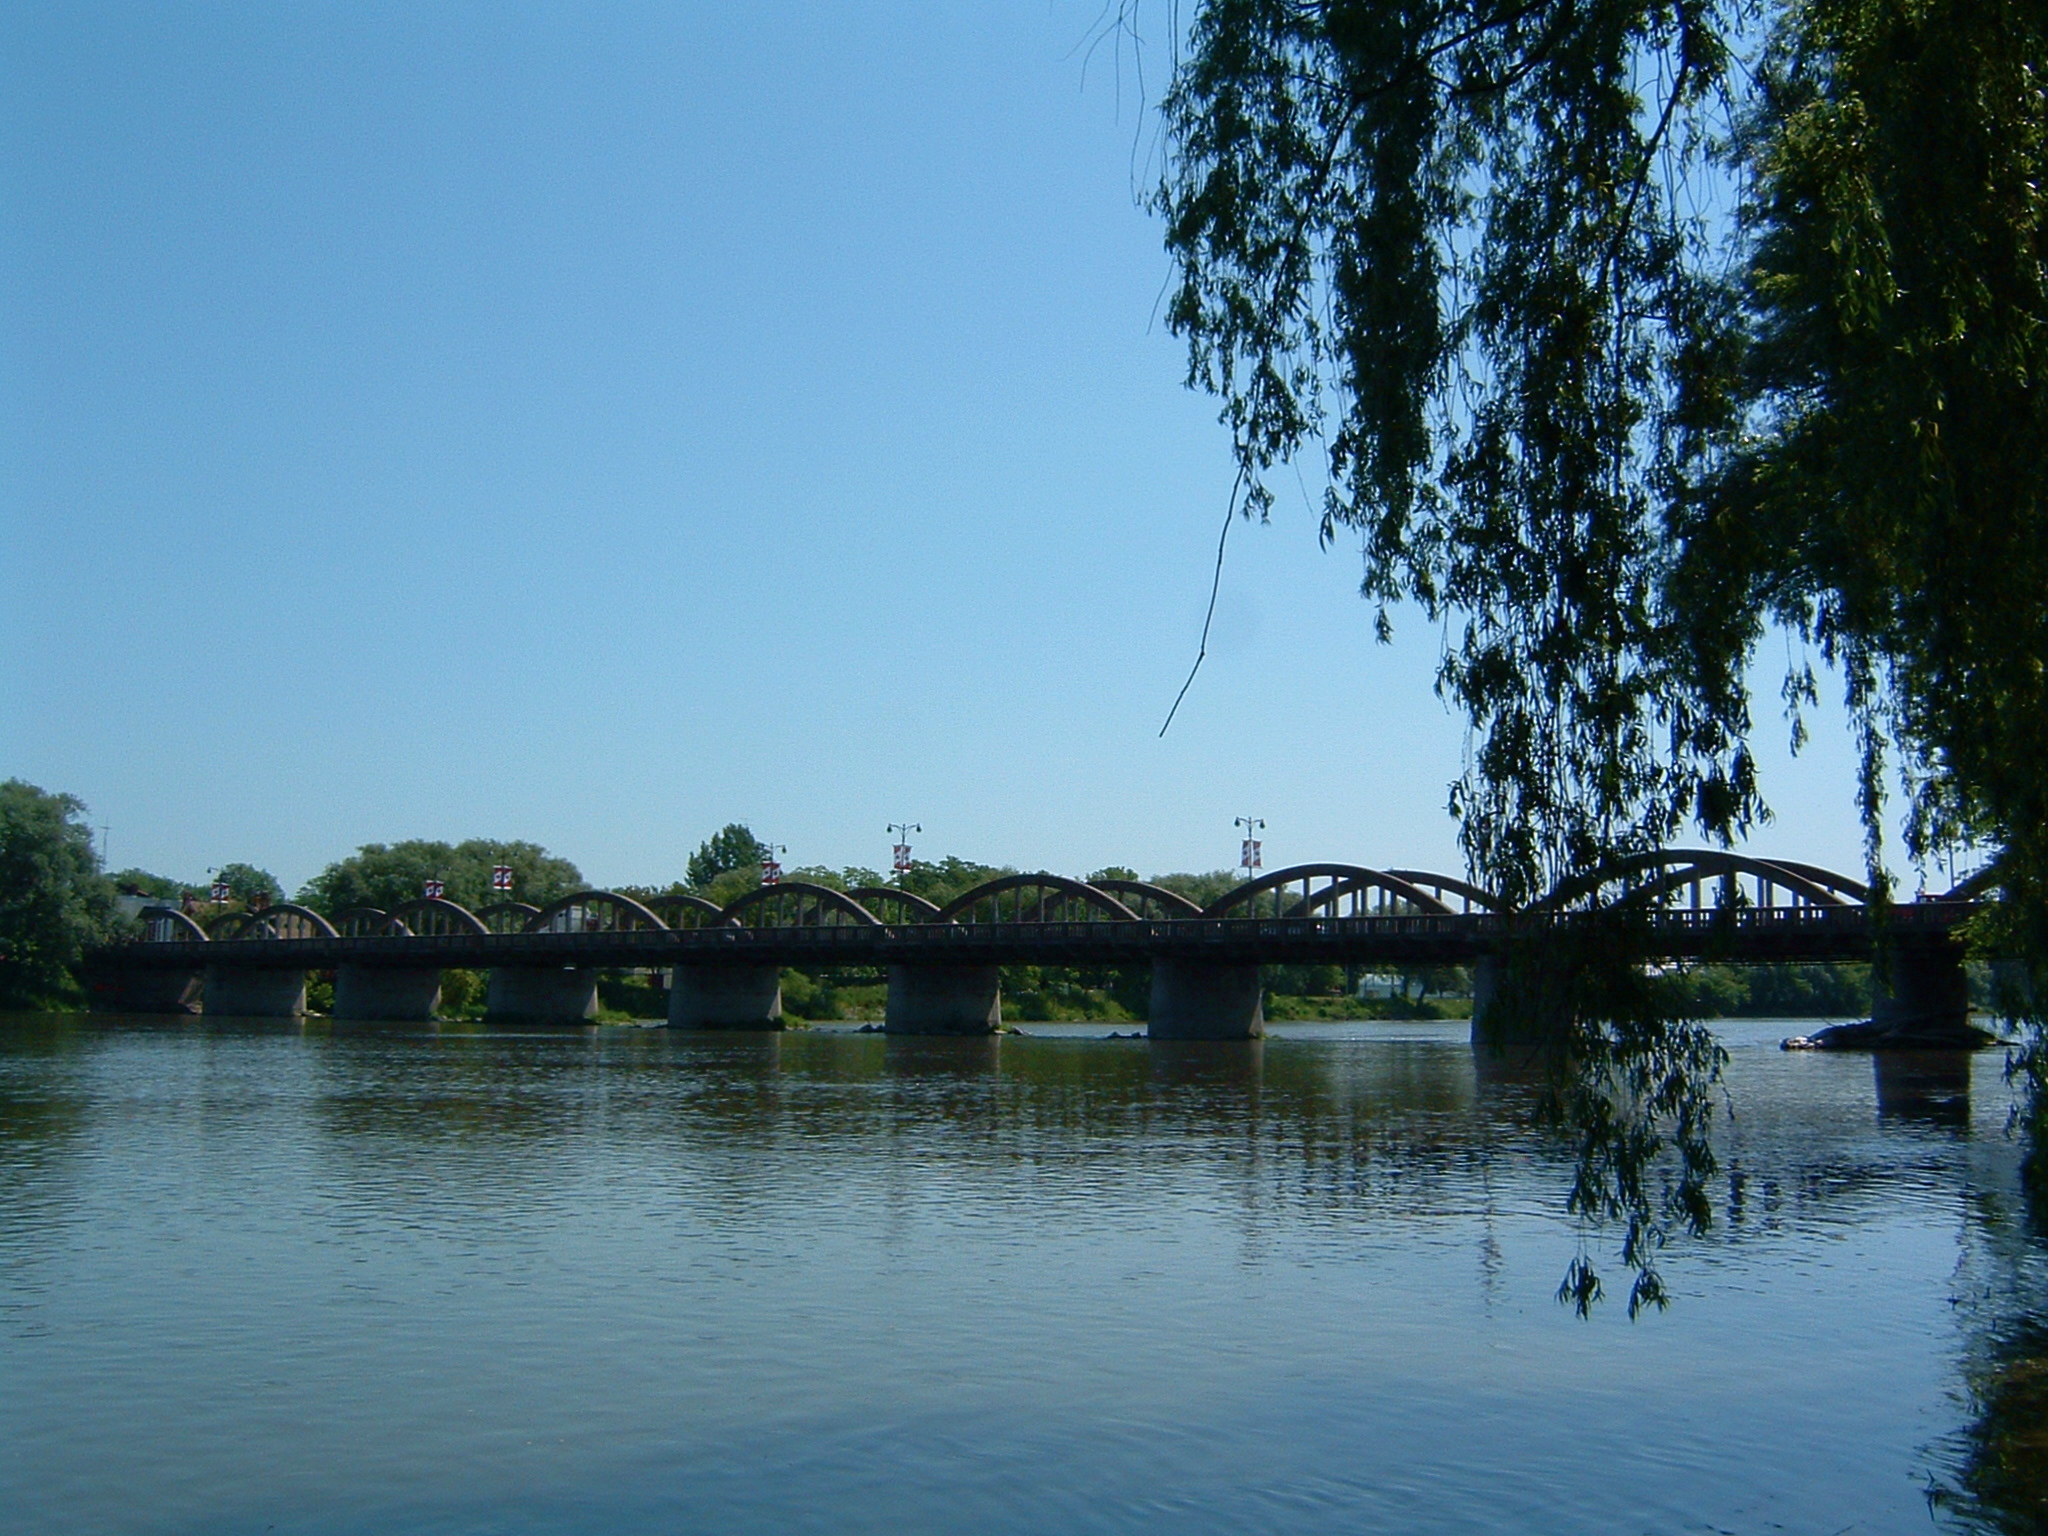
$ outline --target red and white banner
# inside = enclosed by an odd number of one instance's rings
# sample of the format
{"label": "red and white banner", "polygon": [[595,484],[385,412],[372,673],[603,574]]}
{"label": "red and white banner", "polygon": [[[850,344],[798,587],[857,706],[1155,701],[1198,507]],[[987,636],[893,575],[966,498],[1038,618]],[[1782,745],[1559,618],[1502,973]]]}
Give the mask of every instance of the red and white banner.
{"label": "red and white banner", "polygon": [[216,880],[211,886],[211,899],[216,904],[225,902],[230,898],[231,892],[228,883],[223,880]]}
{"label": "red and white banner", "polygon": [[763,885],[774,885],[780,882],[782,874],[782,865],[772,856],[761,859],[762,881]]}
{"label": "red and white banner", "polygon": [[437,879],[426,879],[423,884],[423,896],[429,900],[437,900],[443,898],[445,887],[443,882]]}
{"label": "red and white banner", "polygon": [[1242,841],[1241,858],[1241,867],[1248,870],[1254,870],[1262,868],[1262,843],[1258,840],[1247,838]]}
{"label": "red and white banner", "polygon": [[911,845],[904,843],[894,844],[893,851],[894,859],[892,868],[895,873],[900,874],[907,873],[912,867]]}
{"label": "red and white banner", "polygon": [[492,889],[497,892],[506,893],[511,891],[513,884],[513,867],[508,865],[499,864],[493,866],[491,880]]}

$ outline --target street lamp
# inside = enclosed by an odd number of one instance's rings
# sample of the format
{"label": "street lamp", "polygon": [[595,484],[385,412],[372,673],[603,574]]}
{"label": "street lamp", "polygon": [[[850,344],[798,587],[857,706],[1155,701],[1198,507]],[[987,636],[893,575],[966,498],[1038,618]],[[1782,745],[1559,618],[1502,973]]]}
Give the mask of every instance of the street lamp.
{"label": "street lamp", "polygon": [[922,833],[922,824],[910,823],[890,823],[887,829],[892,836],[893,844],[892,871],[899,882],[912,868],[912,851],[909,839],[910,833]]}
{"label": "street lamp", "polygon": [[1246,817],[1236,817],[1233,826],[1242,829],[1244,835],[1241,842],[1240,867],[1249,872],[1262,868],[1262,842],[1255,834],[1264,830],[1267,825],[1262,818]]}

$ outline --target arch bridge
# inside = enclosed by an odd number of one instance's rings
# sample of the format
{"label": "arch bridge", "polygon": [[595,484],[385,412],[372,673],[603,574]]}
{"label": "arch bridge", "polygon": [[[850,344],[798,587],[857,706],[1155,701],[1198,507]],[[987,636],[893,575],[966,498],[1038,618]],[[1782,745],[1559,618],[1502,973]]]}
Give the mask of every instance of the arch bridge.
{"label": "arch bridge", "polygon": [[137,938],[92,956],[96,1001],[112,1008],[275,1015],[302,1012],[308,971],[334,971],[337,1017],[430,1018],[446,967],[488,970],[490,1016],[554,1021],[594,1017],[598,970],[635,967],[669,974],[670,1023],[690,1027],[777,1027],[782,967],[878,966],[889,976],[888,1030],[915,1033],[985,1032],[1000,1026],[999,968],[1006,965],[1152,966],[1151,1035],[1238,1038],[1261,1029],[1259,967],[1271,963],[1487,966],[1508,940],[1622,917],[1638,926],[1648,950],[1671,958],[1749,961],[1870,959],[1881,920],[1891,948],[1941,981],[1918,990],[1950,1010],[1961,961],[1952,933],[1975,908],[1974,887],[1878,911],[1863,881],[1813,865],[1715,850],[1672,850],[1640,855],[1563,882],[1526,912],[1507,914],[1490,892],[1460,877],[1423,870],[1312,862],[1262,874],[1202,904],[1183,892],[1135,879],[1080,880],[1042,872],[998,877],[939,904],[892,886],[843,891],[801,881],[754,888],[724,906],[684,892],[642,901],[611,891],[582,890],[541,907],[504,901],[473,912],[440,898],[325,915],[289,903],[221,916],[205,926],[171,907],[145,909]]}

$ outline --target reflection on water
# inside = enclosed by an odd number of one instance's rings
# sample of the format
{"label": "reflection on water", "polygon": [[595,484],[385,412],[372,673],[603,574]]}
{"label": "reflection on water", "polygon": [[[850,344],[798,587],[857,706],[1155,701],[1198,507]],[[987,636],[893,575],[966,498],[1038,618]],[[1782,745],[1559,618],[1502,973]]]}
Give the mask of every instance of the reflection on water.
{"label": "reflection on water", "polygon": [[1971,1121],[1970,1086],[1974,1068],[1973,1053],[1957,1051],[1880,1052],[1872,1055],[1879,1115],[1926,1122],[1966,1131]]}
{"label": "reflection on water", "polygon": [[1264,1043],[1169,1046],[1041,1025],[1033,1038],[918,1040],[843,1032],[695,1036],[656,1030],[113,1022],[38,1018],[0,1022],[0,1500],[20,1530],[904,1530],[1891,1530],[1926,1526],[2041,1529],[2047,1387],[2039,1246],[2022,1230],[1997,1060],[1782,1055],[1783,1025],[1734,1026],[1717,1231],[1666,1256],[1671,1313],[1578,1321],[1550,1298],[1576,1240],[1560,1209],[1571,1170],[1530,1126],[1537,1080],[1476,1064],[1454,1026],[1278,1027]]}

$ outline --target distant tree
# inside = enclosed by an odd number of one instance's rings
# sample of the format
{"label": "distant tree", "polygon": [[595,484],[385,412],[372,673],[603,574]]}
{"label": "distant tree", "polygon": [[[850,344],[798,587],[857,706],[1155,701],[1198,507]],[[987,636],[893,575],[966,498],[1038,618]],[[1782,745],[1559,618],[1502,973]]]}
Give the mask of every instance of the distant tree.
{"label": "distant tree", "polygon": [[123,895],[140,896],[174,902],[186,893],[199,891],[201,887],[195,883],[180,881],[131,866],[108,877],[115,890]]}
{"label": "distant tree", "polygon": [[1103,879],[1138,880],[1136,870],[1123,866],[1108,866],[1087,876],[1088,881],[1092,882]]}
{"label": "distant tree", "polygon": [[1220,870],[1204,873],[1176,873],[1158,874],[1152,877],[1152,883],[1183,896],[1205,907],[1244,882],[1246,877],[1242,871]]}
{"label": "distant tree", "polygon": [[909,870],[891,882],[903,889],[942,905],[975,886],[990,880],[1017,873],[1012,866],[995,867],[949,856],[938,862],[914,861]]}
{"label": "distant tree", "polygon": [[282,898],[283,892],[280,883],[269,872],[246,863],[232,862],[221,867],[214,875],[215,882],[226,885],[229,900],[247,905],[274,902]]}
{"label": "distant tree", "polygon": [[0,1007],[33,1007],[61,996],[72,988],[71,971],[86,947],[110,935],[115,921],[112,886],[101,874],[83,802],[68,794],[52,793],[12,778],[0,786]]}
{"label": "distant tree", "polygon": [[531,842],[471,839],[458,844],[425,840],[364,844],[354,855],[329,865],[299,892],[300,901],[330,915],[352,907],[365,906],[388,910],[421,896],[427,880],[443,881],[445,898],[474,910],[506,897],[491,887],[492,867],[505,864],[513,870],[511,898],[540,906],[584,887],[583,876],[574,864]]}
{"label": "distant tree", "polygon": [[760,862],[769,850],[744,824],[734,823],[728,825],[705,841],[689,860],[687,871],[690,886],[700,888],[709,887],[722,875],[750,868],[758,872]]}
{"label": "distant tree", "polygon": [[758,867],[742,867],[727,870],[713,878],[709,883],[696,888],[694,892],[722,907],[762,885]]}

